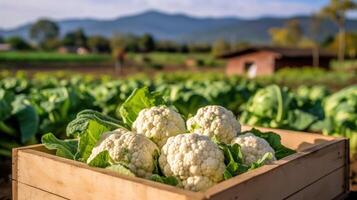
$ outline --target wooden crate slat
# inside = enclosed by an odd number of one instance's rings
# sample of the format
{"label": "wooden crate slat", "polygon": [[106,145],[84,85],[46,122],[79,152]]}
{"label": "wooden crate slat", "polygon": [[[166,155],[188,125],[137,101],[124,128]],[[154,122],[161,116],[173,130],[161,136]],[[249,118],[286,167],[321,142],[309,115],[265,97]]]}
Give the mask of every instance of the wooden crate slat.
{"label": "wooden crate slat", "polygon": [[302,190],[298,192],[287,198],[289,200],[300,200],[302,199],[307,200],[324,199],[328,199],[332,197],[336,197],[340,196],[345,193],[345,182],[344,178],[345,170],[343,167],[322,178],[310,185],[306,187]]}
{"label": "wooden crate slat", "polygon": [[17,183],[18,189],[18,199],[21,200],[26,200],[30,199],[39,200],[67,200],[67,199],[47,192],[21,183]]}
{"label": "wooden crate slat", "polygon": [[[264,199],[282,199],[289,196],[296,191],[317,180],[327,174],[337,169],[346,165],[345,152],[345,140],[341,140],[335,143],[331,141],[328,146],[310,153],[299,153],[291,156],[289,161],[283,165],[266,165],[254,170],[228,180],[218,184],[209,189],[206,193],[211,199]],[[277,162],[284,162],[284,159]]]}
{"label": "wooden crate slat", "polygon": [[174,187],[165,185],[142,179],[123,176],[116,176],[115,173],[102,169],[93,169],[85,164],[57,157],[33,150],[29,149],[17,152],[18,158],[17,168],[18,166],[17,177],[18,181],[55,194],[60,194],[64,197],[70,199],[82,199],[86,200],[91,199],[104,199],[108,200],[121,199],[132,200],[143,199],[141,200],[150,199],[162,200],[171,199],[177,200],[194,199],[203,199],[203,194],[180,190]]}

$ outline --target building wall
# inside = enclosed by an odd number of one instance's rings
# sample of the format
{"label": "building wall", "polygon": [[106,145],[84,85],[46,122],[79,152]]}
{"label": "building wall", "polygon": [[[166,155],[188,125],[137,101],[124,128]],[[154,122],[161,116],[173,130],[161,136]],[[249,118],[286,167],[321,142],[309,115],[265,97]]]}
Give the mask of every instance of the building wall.
{"label": "building wall", "polygon": [[228,60],[226,68],[226,73],[229,75],[241,75],[246,74],[246,72],[245,67],[246,63],[253,63],[256,65],[257,69],[256,74],[257,76],[262,75],[268,75],[273,73],[274,69],[276,53],[267,51],[258,51],[260,52],[256,52],[243,55],[231,58]]}

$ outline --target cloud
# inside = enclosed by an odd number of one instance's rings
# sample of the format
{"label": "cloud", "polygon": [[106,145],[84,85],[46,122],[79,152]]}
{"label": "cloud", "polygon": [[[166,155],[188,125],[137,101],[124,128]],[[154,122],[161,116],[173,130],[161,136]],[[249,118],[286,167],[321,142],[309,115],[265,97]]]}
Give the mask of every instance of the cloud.
{"label": "cloud", "polygon": [[58,1],[52,0],[26,0],[22,1],[12,0],[0,0],[0,27],[12,27],[35,20],[41,17],[49,17],[54,19],[75,18],[95,18],[106,19],[141,12],[150,9],[154,9],[172,13],[183,13],[198,16],[212,16],[216,17],[227,16],[234,16],[250,18],[268,15],[273,16],[288,16],[300,14],[307,14],[311,13],[327,2],[327,0],[288,0],[233,0],[129,0],[62,0]]}

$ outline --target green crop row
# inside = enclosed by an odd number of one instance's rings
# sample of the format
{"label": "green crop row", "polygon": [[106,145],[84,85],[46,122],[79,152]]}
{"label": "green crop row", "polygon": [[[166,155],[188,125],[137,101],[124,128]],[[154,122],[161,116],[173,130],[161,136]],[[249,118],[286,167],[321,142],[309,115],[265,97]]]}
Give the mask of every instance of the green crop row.
{"label": "green crop row", "polygon": [[312,86],[302,85],[293,89],[273,84],[263,84],[256,80],[250,80],[238,77],[227,77],[215,74],[170,74],[161,74],[152,79],[141,76],[135,76],[123,79],[117,79],[106,76],[97,78],[87,75],[70,75],[66,73],[45,74],[41,73],[29,77],[22,73],[12,74],[4,71],[0,76],[0,156],[10,156],[12,147],[39,142],[40,135],[51,132],[60,138],[64,136],[66,125],[73,120],[78,112],[85,109],[93,109],[113,117],[120,118],[118,108],[135,88],[146,86],[152,91],[157,91],[163,94],[165,99],[178,109],[186,117],[195,114],[197,108],[210,104],[221,105],[233,111],[243,124],[315,132],[321,132],[327,134],[338,134],[351,138],[351,146],[353,151],[357,149],[357,84],[333,93],[326,87],[317,85]]}

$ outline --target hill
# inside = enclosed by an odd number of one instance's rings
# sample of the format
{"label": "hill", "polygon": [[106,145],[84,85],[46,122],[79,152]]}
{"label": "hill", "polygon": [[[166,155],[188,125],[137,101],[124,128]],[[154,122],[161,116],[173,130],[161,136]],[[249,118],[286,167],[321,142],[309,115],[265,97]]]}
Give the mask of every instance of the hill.
{"label": "hill", "polygon": [[[225,39],[231,41],[246,41],[256,43],[265,43],[269,41],[269,37],[268,30],[273,27],[282,27],[284,23],[292,18],[265,17],[254,19],[243,19],[230,17],[216,18],[201,18],[180,14],[171,14],[155,11],[148,11],[139,14],[121,17],[109,20],[87,19],[70,19],[57,21],[60,27],[62,36],[69,31],[79,28],[83,28],[87,34],[92,35],[100,34],[109,37],[116,33],[141,35],[145,33],[151,33],[156,39],[174,40],[180,42],[211,42],[217,39]],[[7,37],[17,35],[28,39],[28,30],[32,24],[25,24],[16,28],[7,30],[0,29],[0,35]],[[320,40],[337,32],[337,28],[332,22],[325,20],[321,25],[321,29]],[[310,18],[306,16],[297,16],[293,18],[300,21],[305,32],[308,33],[310,22]],[[357,20],[348,19],[346,25],[348,31],[357,31]]]}

